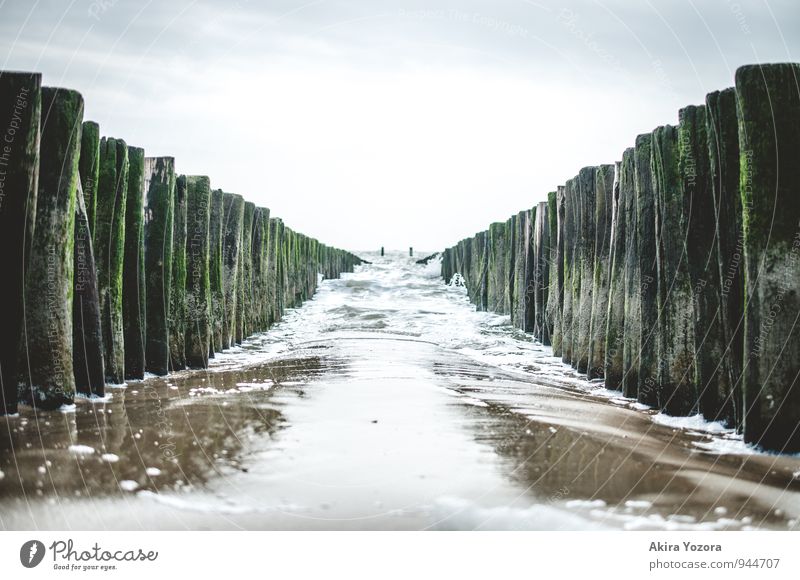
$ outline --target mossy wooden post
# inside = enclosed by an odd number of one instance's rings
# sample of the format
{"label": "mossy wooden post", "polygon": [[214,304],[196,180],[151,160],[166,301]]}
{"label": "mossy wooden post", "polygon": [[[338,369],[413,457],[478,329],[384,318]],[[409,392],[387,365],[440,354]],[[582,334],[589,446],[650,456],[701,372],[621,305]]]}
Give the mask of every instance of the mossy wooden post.
{"label": "mossy wooden post", "polygon": [[[532,232],[530,214],[530,210],[523,210],[516,215],[513,220],[514,236],[514,255],[512,279],[514,289],[513,293],[512,324],[523,331],[529,332],[531,328],[527,320],[528,308],[532,313],[535,307],[533,289],[529,284],[530,280],[528,265],[533,263],[528,258],[528,248],[530,244]],[[464,240],[465,259],[469,265],[471,258],[469,240]]]}
{"label": "mossy wooden post", "polygon": [[613,194],[612,221],[610,246],[611,252],[611,267],[609,293],[609,302],[606,339],[604,373],[606,388],[613,390],[622,390],[623,366],[625,307],[626,289],[625,285],[626,235],[626,204],[630,203],[627,198],[632,195],[631,187],[633,176],[633,148],[628,148],[623,154],[622,161],[617,163],[616,167]]}
{"label": "mossy wooden post", "polygon": [[285,300],[286,288],[288,284],[286,271],[287,267],[286,260],[286,242],[285,237],[286,229],[281,219],[277,218],[275,222],[276,262],[275,305],[275,320],[278,321],[282,319],[285,307]]}
{"label": "mossy wooden post", "polygon": [[0,162],[0,262],[0,302],[3,306],[3,319],[0,327],[0,415],[17,413],[19,354],[25,299],[26,256],[30,256],[31,239],[34,233],[39,167],[41,105],[41,74],[3,71],[0,75]]}
{"label": "mossy wooden post", "polygon": [[82,127],[82,135],[80,151],[79,170],[84,203],[86,210],[89,231],[93,235],[95,227],[97,190],[99,178],[100,156],[100,140],[99,125],[91,121],[85,121]]}
{"label": "mossy wooden post", "polygon": [[691,282],[686,251],[687,219],[683,185],[679,167],[679,154],[678,131],[674,126],[657,127],[653,133],[651,156],[651,167],[656,207],[657,270],[658,324],[658,360],[657,389],[660,408],[672,415],[687,415],[695,408],[697,401],[697,390],[695,382],[695,320]]}
{"label": "mossy wooden post", "polygon": [[207,368],[211,341],[211,308],[209,259],[210,247],[210,224],[211,200],[210,179],[205,176],[188,176],[186,180],[187,190],[187,233],[186,334],[185,344],[186,352],[186,363],[189,368]]}
{"label": "mossy wooden post", "polygon": [[580,281],[577,298],[577,309],[574,313],[575,320],[574,329],[575,353],[573,364],[579,372],[586,373],[588,367],[591,324],[591,316],[593,300],[593,282],[595,243],[595,204],[597,167],[586,167],[580,170],[578,178],[580,228],[577,235],[576,264]]}
{"label": "mossy wooden post", "polygon": [[534,306],[532,310],[533,317],[528,321],[535,338],[545,345],[550,345],[550,331],[546,311],[548,300],[548,289],[550,273],[549,263],[550,257],[550,228],[549,215],[547,202],[540,202],[532,212],[534,219],[530,251],[532,257],[531,270],[532,285],[534,290]]}
{"label": "mossy wooden post", "polygon": [[122,285],[125,243],[125,219],[129,164],[127,146],[124,141],[111,138],[102,138],[100,146],[100,167],[98,184],[94,241],[103,336],[104,360],[107,383],[120,384],[124,382],[124,368],[125,364],[122,307]]}
{"label": "mossy wooden post", "polygon": [[505,221],[506,243],[506,248],[505,261],[503,265],[504,274],[506,282],[502,313],[510,316],[515,297],[514,278],[515,251],[514,238],[514,233],[516,225],[516,214]]}
{"label": "mossy wooden post", "polygon": [[623,366],[622,387],[623,395],[632,398],[638,398],[639,382],[639,361],[641,330],[641,273],[639,265],[638,242],[639,237],[638,197],[637,184],[639,180],[649,182],[650,153],[649,148],[649,135],[640,135],[636,141],[636,146],[631,150],[630,173],[626,172],[627,166],[624,155],[620,185],[620,197],[625,200],[622,210],[624,214],[626,234],[626,241],[624,271],[625,303],[623,338]]}
{"label": "mossy wooden post", "polygon": [[19,394],[37,408],[54,409],[73,402],[74,394],[72,306],[74,273],[74,245],[76,192],[79,180],[78,166],[84,105],[82,96],[76,91],[45,86],[41,92],[42,117],[39,173],[34,232],[31,245],[25,284],[25,324],[22,349],[26,381]]}
{"label": "mossy wooden post", "polygon": [[472,283],[467,288],[470,299],[479,311],[486,311],[488,302],[487,292],[488,286],[488,231],[483,231],[476,234],[470,241],[470,251],[472,258]]}
{"label": "mossy wooden post", "polygon": [[169,309],[169,317],[170,369],[174,371],[186,368],[186,353],[185,344],[186,330],[187,245],[187,179],[184,174],[175,178],[175,190],[173,210],[172,265],[171,283],[169,289],[170,304]]}
{"label": "mossy wooden post", "polygon": [[731,88],[720,92],[711,93],[706,97],[708,146],[709,150],[709,171],[711,176],[718,238],[719,265],[721,285],[722,318],[725,349],[723,364],[730,374],[729,383],[732,389],[732,396],[723,406],[721,414],[731,426],[741,429],[743,418],[741,374],[744,345],[744,237],[742,222],[742,205],[739,193],[739,149],[736,92]]}
{"label": "mossy wooden post", "polygon": [[503,313],[507,294],[508,277],[504,268],[508,251],[508,244],[505,223],[500,222],[490,224],[488,244],[488,282],[487,286],[488,306],[488,312]]}
{"label": "mossy wooden post", "polygon": [[238,275],[239,259],[244,211],[244,198],[239,195],[225,193],[224,201],[225,221],[223,263],[223,276],[225,296],[225,308],[223,324],[223,337],[222,344],[223,348],[230,348],[235,342],[235,329],[238,294]]}
{"label": "mossy wooden post", "polygon": [[255,204],[251,202],[245,202],[244,206],[242,224],[242,237],[239,255],[240,266],[238,274],[239,281],[237,287],[238,303],[241,307],[237,309],[236,318],[236,341],[238,345],[252,333],[251,321],[253,304],[252,285],[252,230],[254,222]]}
{"label": "mossy wooden post", "polygon": [[140,380],[144,378],[145,367],[146,305],[144,262],[144,189],[145,185],[144,166],[144,152],[143,148],[128,146],[129,169],[125,219],[125,241],[123,275],[123,318],[125,379]]}
{"label": "mossy wooden post", "polygon": [[800,195],[800,164],[796,161],[800,147],[800,94],[797,83],[800,76],[800,64],[773,64],[740,67],[736,73],[736,88],[739,102],[740,181],[745,239],[746,287],[745,292],[746,315],[744,367],[745,441],[772,450],[791,453],[800,452],[800,392],[798,373],[800,366],[800,294],[797,287],[800,276]]}
{"label": "mossy wooden post", "polygon": [[589,379],[604,377],[610,282],[611,238],[615,165],[602,165],[597,168],[595,187],[594,227],[595,231],[593,265],[592,297],[587,373]]}
{"label": "mossy wooden post", "polygon": [[172,289],[175,186],[175,163],[173,157],[147,157],[144,161],[145,188],[146,193],[144,212],[144,270],[146,306],[145,311],[145,370],[157,375],[167,375],[170,365],[170,293]]}
{"label": "mossy wooden post", "polygon": [[269,308],[268,274],[267,269],[268,264],[269,218],[269,209],[256,207],[253,213],[251,228],[250,262],[251,266],[251,285],[252,299],[251,312],[253,324],[253,331],[258,332],[266,330],[270,323],[271,314]]}
{"label": "mossy wooden post", "polygon": [[269,290],[272,297],[271,303],[272,319],[276,323],[280,318],[280,304],[281,298],[280,294],[281,264],[281,223],[279,218],[270,218],[270,225],[269,271]]}
{"label": "mossy wooden post", "polygon": [[224,212],[223,191],[218,189],[211,192],[209,243],[209,266],[211,306],[211,340],[209,350],[209,357],[213,359],[214,353],[222,351],[222,335],[224,311],[223,270],[222,262],[223,246]]}
{"label": "mossy wooden post", "polygon": [[635,183],[637,207],[637,250],[640,278],[640,301],[638,361],[638,401],[653,406],[660,405],[657,386],[658,376],[658,310],[657,295],[656,228],[655,199],[652,180],[651,163],[652,134],[637,136],[635,153],[636,159],[636,179]]}
{"label": "mossy wooden post", "polygon": [[564,207],[564,246],[563,250],[564,260],[562,318],[562,362],[569,364],[573,363],[573,315],[577,307],[575,303],[576,287],[579,283],[579,279],[576,279],[574,264],[576,237],[578,231],[577,222],[578,207],[577,202],[577,178],[567,181],[565,186]]}
{"label": "mossy wooden post", "polygon": [[[709,169],[708,143],[705,106],[689,106],[679,111],[679,159],[687,212],[688,231],[686,240],[689,270],[694,296],[696,379],[699,392],[699,410],[709,420],[725,419],[724,407],[730,402],[733,389],[730,372],[725,355],[726,347],[723,325],[717,234],[712,184]],[[698,408],[696,400],[692,408]]]}
{"label": "mossy wooden post", "polygon": [[79,179],[76,190],[74,244],[73,260],[74,274],[72,311],[73,331],[73,369],[76,388],[76,392],[86,395],[103,397],[105,393],[105,377],[101,314],[100,309],[95,261],[89,220],[83,197],[82,187]]}
{"label": "mossy wooden post", "polygon": [[551,343],[554,357],[561,357],[563,353],[563,313],[564,303],[565,229],[565,186],[558,186],[556,193],[550,200],[548,204],[553,242],[551,246],[551,262],[550,291],[548,295],[548,305],[547,309],[551,324]]}
{"label": "mossy wooden post", "polygon": [[272,278],[274,271],[271,266],[270,260],[273,259],[271,252],[272,244],[270,210],[267,208],[261,208],[260,216],[261,224],[261,228],[264,233],[264,241],[261,247],[262,277],[262,286],[264,293],[262,301],[264,330],[268,329],[274,322],[272,304],[274,300],[273,292],[274,282]]}

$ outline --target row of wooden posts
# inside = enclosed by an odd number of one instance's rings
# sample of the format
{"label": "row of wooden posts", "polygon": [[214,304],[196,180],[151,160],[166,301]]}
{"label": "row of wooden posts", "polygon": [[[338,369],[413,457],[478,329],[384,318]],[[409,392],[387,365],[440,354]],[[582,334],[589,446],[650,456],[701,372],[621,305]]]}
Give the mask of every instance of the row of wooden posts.
{"label": "row of wooden posts", "polygon": [[539,204],[458,243],[443,253],[443,278],[463,280],[473,303],[480,309],[510,315],[512,323],[553,348],[553,353],[591,379],[603,377],[608,388],[675,416],[702,413],[706,419],[723,421],[744,433],[744,440],[776,452],[800,452],[800,166],[800,64],[747,65],[736,71],[735,87],[707,94],[705,105],[681,108],[677,126],[666,125],[639,136],[618,163],[584,168]]}
{"label": "row of wooden posts", "polygon": [[267,210],[237,195],[211,188],[209,177],[177,175],[173,157],[146,157],[144,150],[115,138],[101,137],[97,123],[83,120],[84,100],[75,90],[41,87],[41,74],[0,71],[0,310],[0,378],[3,398],[0,414],[16,413],[19,400],[47,410],[73,402],[76,393],[102,396],[106,385],[144,377],[145,372],[164,375],[173,370],[208,367],[209,357],[278,322],[286,308],[297,306],[315,292],[319,274],[331,279],[361,263],[358,257],[291,230]]}

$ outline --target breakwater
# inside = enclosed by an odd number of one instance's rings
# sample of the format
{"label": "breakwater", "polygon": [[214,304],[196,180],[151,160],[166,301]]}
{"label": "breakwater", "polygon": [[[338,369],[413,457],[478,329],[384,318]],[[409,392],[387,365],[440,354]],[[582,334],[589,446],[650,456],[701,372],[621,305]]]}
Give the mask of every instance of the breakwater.
{"label": "breakwater", "polygon": [[209,177],[179,175],[172,157],[147,157],[145,150],[119,138],[101,137],[99,124],[84,120],[84,98],[75,90],[42,87],[40,73],[0,72],[0,262],[3,323],[0,327],[0,414],[16,414],[18,402],[52,410],[73,402],[76,395],[103,396],[106,385],[143,378],[146,372],[164,376],[171,370],[208,367],[209,357],[280,321],[285,309],[298,306],[314,294],[320,275],[332,279],[362,263],[357,256],[290,229],[268,209],[212,186]]}
{"label": "breakwater", "polygon": [[745,441],[778,452],[800,452],[800,167],[795,160],[800,150],[800,64],[747,65],[736,70],[735,87],[708,94],[703,105],[681,108],[676,126],[666,125],[639,136],[615,164],[584,168],[547,196],[547,200],[498,223],[442,252],[442,276],[449,282],[463,283],[477,309],[510,315],[512,323],[553,348],[553,354],[591,378],[604,378],[607,387],[674,416],[701,413],[706,419],[721,421],[743,432]]}

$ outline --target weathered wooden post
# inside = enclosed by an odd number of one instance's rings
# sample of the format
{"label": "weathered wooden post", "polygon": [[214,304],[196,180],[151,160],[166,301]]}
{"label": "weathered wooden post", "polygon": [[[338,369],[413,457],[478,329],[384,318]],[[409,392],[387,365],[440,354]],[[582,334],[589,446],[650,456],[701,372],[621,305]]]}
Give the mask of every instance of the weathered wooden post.
{"label": "weathered wooden post", "polygon": [[211,198],[210,181],[207,176],[188,176],[186,180],[187,190],[187,246],[186,319],[186,363],[189,368],[207,368],[211,341],[210,281],[209,254]]}
{"label": "weathered wooden post", "polygon": [[223,266],[223,276],[225,297],[225,314],[223,322],[223,334],[222,347],[226,349],[231,347],[235,340],[235,329],[238,293],[238,277],[239,255],[241,242],[244,211],[244,198],[239,195],[225,193],[224,199],[225,226],[224,237]]}
{"label": "weathered wooden post", "polygon": [[25,382],[20,394],[37,408],[54,409],[73,402],[74,396],[72,305],[76,191],[79,181],[78,166],[84,105],[82,96],[76,91],[45,86],[41,92],[42,119],[39,174],[35,223],[25,282],[25,325],[22,348]]}
{"label": "weathered wooden post", "polygon": [[615,165],[600,165],[597,170],[595,184],[595,209],[593,221],[595,225],[594,256],[589,340],[587,374],[589,379],[599,378],[604,376],[610,282],[611,250],[611,237]]}
{"label": "weathered wooden post", "polygon": [[385,252],[384,249],[384,247],[382,246],[380,251],[380,255],[383,257]]}
{"label": "weathered wooden post", "polygon": [[73,369],[76,388],[76,392],[86,395],[102,397],[105,393],[105,380],[104,357],[102,338],[102,324],[98,292],[97,277],[90,224],[83,197],[82,187],[79,179],[76,192],[73,264],[74,262],[74,274],[72,312],[73,334]]}
{"label": "weathered wooden post", "polygon": [[[488,286],[488,231],[482,231],[473,236],[470,243],[470,253],[472,257],[472,272],[471,274],[472,282],[467,288],[470,299],[476,306],[477,310],[482,311],[486,311],[488,302],[487,292]],[[446,280],[449,282],[455,272],[451,272]]]}
{"label": "weathered wooden post", "polygon": [[175,163],[173,157],[146,157],[144,161],[144,188],[146,192],[144,212],[144,270],[146,306],[145,311],[145,367],[147,371],[159,375],[165,375],[169,372],[170,362],[170,295],[172,286],[175,186]]}
{"label": "weathered wooden post", "polygon": [[710,178],[705,106],[689,106],[679,111],[679,160],[686,207],[688,228],[686,242],[690,276],[694,297],[696,378],[699,400],[692,403],[709,420],[723,419],[720,413],[733,392],[730,372],[725,363],[725,341],[721,308],[721,296],[716,223],[712,185]]}
{"label": "weathered wooden post", "polygon": [[[624,271],[625,303],[623,338],[623,363],[622,390],[625,397],[638,398],[639,382],[639,353],[641,333],[640,319],[641,315],[641,274],[639,266],[638,247],[639,234],[637,204],[637,184],[639,171],[647,174],[641,177],[645,181],[649,181],[649,150],[646,156],[640,151],[638,155],[635,147],[625,152],[630,152],[630,159],[627,165],[625,155],[623,156],[620,197],[626,201],[622,208],[625,220],[626,240]],[[649,142],[649,135],[641,135],[636,139],[641,148]],[[625,172],[629,163],[630,173]]]}
{"label": "weathered wooden post", "polygon": [[252,333],[252,311],[253,305],[252,282],[252,232],[254,225],[255,205],[251,202],[245,202],[243,211],[241,247],[239,254],[240,267],[238,274],[239,280],[237,285],[238,303],[241,307],[237,309],[237,323],[236,342],[239,344]]}
{"label": "weathered wooden post", "polygon": [[508,289],[508,277],[505,268],[506,258],[509,248],[505,223],[501,222],[496,222],[490,225],[488,243],[488,282],[487,286],[488,308],[489,312],[502,313],[507,303]]}
{"label": "weathered wooden post", "polygon": [[575,352],[573,364],[579,372],[586,373],[588,369],[590,335],[591,325],[591,314],[593,299],[593,285],[595,229],[595,203],[597,167],[585,167],[579,172],[578,181],[578,193],[580,217],[580,227],[576,240],[576,264],[580,281],[577,298],[577,310],[574,314],[575,320],[574,328]]}
{"label": "weathered wooden post", "polygon": [[540,202],[531,214],[535,219],[532,233],[530,255],[532,259],[531,268],[531,281],[533,288],[533,295],[534,305],[532,309],[532,318],[528,320],[529,327],[533,332],[535,338],[545,345],[550,345],[550,334],[546,311],[548,299],[548,290],[550,271],[549,265],[550,255],[550,222],[547,202]]}
{"label": "weathered wooden post", "polygon": [[209,350],[209,357],[213,359],[214,353],[222,350],[222,343],[224,308],[223,271],[222,263],[224,218],[223,191],[216,188],[211,194],[209,242],[209,265],[211,308],[211,340]]}
{"label": "weathered wooden post", "polygon": [[413,257],[413,247],[409,247],[409,257]]}
{"label": "weathered wooden post", "polygon": [[554,239],[551,248],[550,291],[548,295],[548,315],[551,321],[551,343],[554,357],[561,357],[563,353],[563,314],[564,302],[565,230],[565,186],[558,186],[556,193],[548,202],[551,227],[551,235]]}
{"label": "weathered wooden post", "polygon": [[745,239],[746,287],[745,291],[746,317],[744,368],[745,440],[771,450],[794,453],[800,451],[800,389],[797,379],[800,366],[800,329],[797,322],[800,315],[800,294],[797,289],[800,278],[800,196],[800,166],[797,162],[797,153],[800,149],[800,92],[797,85],[800,69],[799,64],[771,64],[740,67],[736,73],[736,88],[739,104],[740,179]]}
{"label": "weathered wooden post", "polygon": [[0,257],[0,302],[3,306],[3,318],[0,331],[0,415],[17,413],[19,351],[25,301],[26,256],[30,256],[31,242],[34,230],[39,169],[41,102],[41,75],[36,73],[8,72],[3,71],[0,75],[0,157]]}
{"label": "weathered wooden post", "polygon": [[606,388],[612,390],[621,390],[623,373],[623,339],[625,312],[625,268],[626,222],[624,208],[627,202],[623,195],[630,195],[630,187],[622,188],[623,174],[627,185],[632,183],[633,169],[633,149],[627,149],[623,155],[623,161],[616,163],[613,193],[610,250],[609,302],[606,337],[604,372]]}
{"label": "weathered wooden post", "polygon": [[145,314],[146,304],[144,264],[144,189],[145,185],[144,164],[144,152],[143,148],[128,146],[129,166],[125,216],[125,240],[123,274],[123,319],[125,379],[140,380],[144,378],[145,364],[145,351],[146,321]]}
{"label": "weathered wooden post", "polygon": [[574,347],[573,316],[577,308],[575,301],[576,291],[576,286],[579,287],[580,282],[576,275],[574,264],[576,237],[579,230],[577,223],[578,216],[577,193],[577,177],[567,181],[565,186],[564,203],[564,262],[562,316],[562,332],[561,343],[562,361],[570,365],[573,361]]}
{"label": "weathered wooden post", "polygon": [[122,308],[122,286],[125,240],[125,219],[129,164],[127,146],[124,141],[111,138],[102,138],[100,146],[100,166],[97,196],[94,241],[103,336],[104,360],[107,383],[120,384],[124,382],[124,369],[125,365]]}
{"label": "weathered wooden post", "polygon": [[89,231],[93,235],[95,230],[96,208],[97,190],[99,178],[100,156],[100,140],[99,125],[91,121],[85,121],[82,127],[82,138],[80,150],[79,171],[82,188],[84,203],[86,209]]}
{"label": "weathered wooden post", "polygon": [[732,88],[712,93],[706,96],[708,145],[709,151],[709,170],[712,182],[712,193],[714,200],[721,286],[722,317],[725,351],[722,363],[731,375],[728,381],[732,389],[731,397],[723,406],[721,414],[731,425],[741,430],[743,422],[741,377],[744,346],[744,238],[742,219],[742,203],[739,191],[739,148],[736,92]]}
{"label": "weathered wooden post", "polygon": [[[524,331],[529,332],[532,328],[527,321],[528,312],[530,308],[532,318],[535,306],[533,288],[530,284],[532,270],[527,267],[532,264],[532,258],[528,260],[528,249],[531,244],[532,229],[531,224],[531,210],[524,210],[515,215],[513,221],[513,232],[514,260],[512,266],[513,296],[513,303],[511,311],[512,324]],[[470,248],[469,240],[465,240],[465,250]],[[471,255],[467,254],[465,258],[471,262]]]}
{"label": "weathered wooden post", "polygon": [[655,235],[659,242],[656,248],[657,257],[658,333],[658,359],[660,363],[657,376],[657,384],[661,408],[673,415],[688,415],[696,405],[698,392],[695,382],[695,318],[693,306],[692,286],[686,250],[688,226],[683,186],[679,165],[678,129],[668,125],[656,128],[652,135],[651,166],[657,217]]}
{"label": "weathered wooden post", "polygon": [[174,371],[186,368],[186,354],[185,343],[186,331],[187,242],[187,179],[184,174],[175,178],[175,191],[173,211],[172,264],[171,282],[169,288],[169,316],[170,369]]}

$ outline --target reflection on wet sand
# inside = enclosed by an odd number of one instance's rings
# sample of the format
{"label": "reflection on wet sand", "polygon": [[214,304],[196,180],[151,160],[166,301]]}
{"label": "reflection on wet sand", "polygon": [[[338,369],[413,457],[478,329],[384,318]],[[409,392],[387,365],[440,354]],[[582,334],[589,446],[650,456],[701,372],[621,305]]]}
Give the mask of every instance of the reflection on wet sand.
{"label": "reflection on wet sand", "polygon": [[[18,417],[0,417],[0,529],[746,529],[751,528],[797,529],[800,518],[800,457],[767,455],[739,445],[734,438],[656,424],[652,413],[580,379],[540,346],[514,332],[506,319],[471,309],[461,289],[444,288],[434,274],[403,259],[374,257],[374,263],[343,279],[324,282],[318,295],[268,332],[215,358],[209,371],[188,371],[118,387],[106,401],[80,401],[72,412],[37,412],[23,406]],[[733,444],[735,453],[719,453],[718,443]]]}

